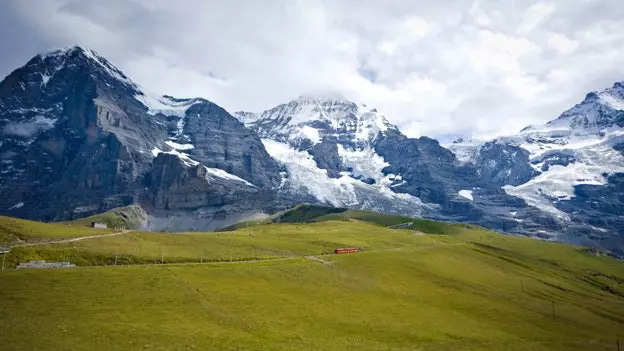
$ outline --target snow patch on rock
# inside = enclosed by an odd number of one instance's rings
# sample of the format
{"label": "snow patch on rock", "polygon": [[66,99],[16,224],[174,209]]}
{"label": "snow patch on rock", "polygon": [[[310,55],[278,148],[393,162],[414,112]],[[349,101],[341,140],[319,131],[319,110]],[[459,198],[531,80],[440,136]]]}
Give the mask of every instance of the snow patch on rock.
{"label": "snow patch on rock", "polygon": [[24,122],[12,123],[7,124],[2,130],[3,134],[10,135],[27,138],[32,137],[40,133],[49,129],[53,128],[57,121],[57,119],[38,115],[33,119],[29,121]]}
{"label": "snow patch on rock", "polygon": [[210,175],[218,177],[224,179],[232,180],[245,183],[245,184],[253,187],[257,187],[255,185],[237,176],[220,169],[216,168],[211,168],[207,167],[203,166],[207,172],[207,176]]}
{"label": "snow patch on rock", "polygon": [[458,193],[458,195],[467,199],[471,201],[473,201],[473,191],[471,190],[460,190]]}
{"label": "snow patch on rock", "polygon": [[7,209],[9,210],[18,209],[24,206],[24,203],[22,202],[20,202],[16,204],[9,208]]}
{"label": "snow patch on rock", "polygon": [[188,150],[196,148],[191,144],[180,144],[169,140],[165,142],[166,144],[176,150]]}
{"label": "snow patch on rock", "polygon": [[[425,204],[419,199],[409,194],[395,193],[387,186],[379,184],[367,184],[353,178],[344,172],[340,178],[329,178],[327,170],[319,168],[313,158],[308,152],[297,150],[287,144],[264,138],[262,141],[268,153],[285,167],[288,172],[283,174],[283,181],[280,189],[284,191],[292,191],[311,195],[319,201],[337,207],[345,207],[367,209],[380,211],[384,209],[378,207],[380,202],[385,201],[399,207],[403,207],[417,215],[422,211],[434,208],[430,205]],[[381,160],[375,168],[366,169],[362,168],[358,171],[363,175],[374,175],[378,178],[384,176],[379,173]],[[357,157],[365,157],[365,152],[356,153]],[[350,153],[351,158],[354,153]]]}
{"label": "snow patch on rock", "polygon": [[352,181],[350,177],[345,176],[335,179],[329,177],[326,170],[318,168],[315,161],[310,154],[304,151],[298,151],[286,144],[267,139],[263,139],[262,141],[268,153],[274,158],[285,165],[288,170],[288,178],[286,182],[295,189],[298,189],[313,196],[321,202],[330,204],[336,207],[355,205],[357,204],[357,199]]}
{"label": "snow patch on rock", "polygon": [[148,114],[154,115],[161,114],[168,116],[176,116],[181,118],[182,121],[186,115],[186,110],[193,105],[200,102],[198,99],[176,99],[166,96],[158,96],[153,94],[142,92],[140,92],[134,97],[139,101],[148,109]]}
{"label": "snow patch on rock", "polygon": [[156,157],[161,153],[174,155],[178,157],[184,164],[185,165],[189,167],[199,165],[199,162],[193,160],[186,154],[174,149],[169,151],[163,151],[155,147],[154,147],[151,152],[154,157]]}

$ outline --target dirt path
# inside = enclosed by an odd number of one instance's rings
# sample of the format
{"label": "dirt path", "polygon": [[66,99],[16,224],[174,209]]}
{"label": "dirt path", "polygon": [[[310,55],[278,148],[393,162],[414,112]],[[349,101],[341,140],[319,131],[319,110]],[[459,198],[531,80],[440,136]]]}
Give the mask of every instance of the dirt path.
{"label": "dirt path", "polygon": [[121,235],[126,234],[134,230],[127,230],[119,232],[108,234],[95,235],[72,238],[54,241],[47,241],[32,243],[26,243],[18,244],[10,246],[10,248],[18,247],[22,247],[42,245],[54,244],[74,242],[89,239],[107,237],[117,236]]}
{"label": "dirt path", "polygon": [[[303,256],[277,257],[273,258],[244,260],[220,261],[192,262],[150,263],[126,265],[115,265],[115,267],[148,266],[195,265],[224,265],[246,263],[275,262],[280,261],[287,261],[299,259],[305,259],[321,263],[326,266],[331,266],[332,262],[323,258],[331,257],[345,254],[326,253],[328,254],[323,254]],[[126,230],[121,232],[109,234],[87,236],[53,241],[18,244],[10,247],[18,247],[42,245],[65,243],[74,242],[83,240],[123,235],[133,231],[131,230]],[[420,251],[445,247],[466,245],[465,241],[458,243],[439,243],[431,245],[426,245],[418,247],[411,246],[365,251],[359,253],[388,252],[397,251],[402,251],[406,249]],[[114,267],[112,266],[82,266],[85,267]]]}
{"label": "dirt path", "polygon": [[311,260],[322,263],[322,264],[327,265],[331,265],[332,263],[333,262],[326,261],[316,256],[305,256],[305,258]]}

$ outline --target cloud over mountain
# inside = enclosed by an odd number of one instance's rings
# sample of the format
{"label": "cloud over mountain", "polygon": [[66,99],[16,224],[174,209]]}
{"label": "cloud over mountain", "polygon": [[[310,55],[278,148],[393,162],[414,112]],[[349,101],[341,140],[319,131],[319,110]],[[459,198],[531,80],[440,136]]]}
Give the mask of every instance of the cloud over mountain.
{"label": "cloud over mountain", "polygon": [[1,46],[5,49],[0,60],[0,73],[4,75],[37,52],[66,45],[80,44],[93,48],[110,59],[141,84],[157,92],[181,96],[205,96],[231,110],[261,111],[302,94],[339,94],[351,100],[373,104],[409,136],[428,135],[444,140],[454,136],[485,137],[516,132],[525,125],[543,123],[582,98],[588,90],[598,90],[622,78],[624,35],[624,5],[618,1],[555,1],[545,2],[509,0],[495,2],[477,1],[278,1],[272,2],[187,0],[183,4],[169,1],[125,0],[10,0],[0,3]]}

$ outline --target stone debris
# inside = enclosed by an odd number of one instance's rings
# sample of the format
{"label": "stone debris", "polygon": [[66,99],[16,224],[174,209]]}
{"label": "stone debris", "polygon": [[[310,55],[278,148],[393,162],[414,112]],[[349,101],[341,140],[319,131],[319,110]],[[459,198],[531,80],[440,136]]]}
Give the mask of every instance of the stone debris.
{"label": "stone debris", "polygon": [[47,262],[44,260],[32,260],[26,263],[19,263],[16,269],[43,268],[73,268],[77,266],[69,262]]}
{"label": "stone debris", "polygon": [[407,229],[412,227],[414,223],[412,222],[405,222],[407,223],[403,223],[395,225],[388,227],[390,229]]}

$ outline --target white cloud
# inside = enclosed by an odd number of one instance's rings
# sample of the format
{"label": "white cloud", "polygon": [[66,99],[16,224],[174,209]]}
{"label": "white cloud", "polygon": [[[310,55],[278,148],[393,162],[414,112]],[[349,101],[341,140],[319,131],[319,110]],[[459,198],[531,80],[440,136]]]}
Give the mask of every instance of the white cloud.
{"label": "white cloud", "polygon": [[552,3],[539,2],[530,6],[525,12],[522,21],[518,27],[518,32],[525,34],[532,32],[534,30],[553,13],[555,9],[555,5]]}
{"label": "white cloud", "polygon": [[578,46],[578,42],[570,39],[565,35],[558,33],[553,33],[549,39],[548,44],[549,44],[562,54],[571,54],[576,50]]}
{"label": "white cloud", "polygon": [[[473,138],[512,133],[527,125],[548,121],[581,100],[588,91],[602,89],[619,80],[623,80],[624,4],[618,1],[549,1],[519,0],[489,1],[441,0],[433,3],[422,0],[359,0],[333,1],[311,0],[246,1],[186,0],[183,4],[163,0],[9,0],[0,4],[0,12],[19,19],[21,40],[0,36],[0,46],[16,48],[3,53],[0,64],[5,73],[14,68],[7,65],[28,59],[27,55],[65,45],[78,44],[90,47],[107,57],[136,81],[154,91],[179,96],[203,96],[230,110],[262,110],[304,94],[330,92],[376,107],[411,136],[465,135]],[[0,21],[1,31],[12,24]]]}

